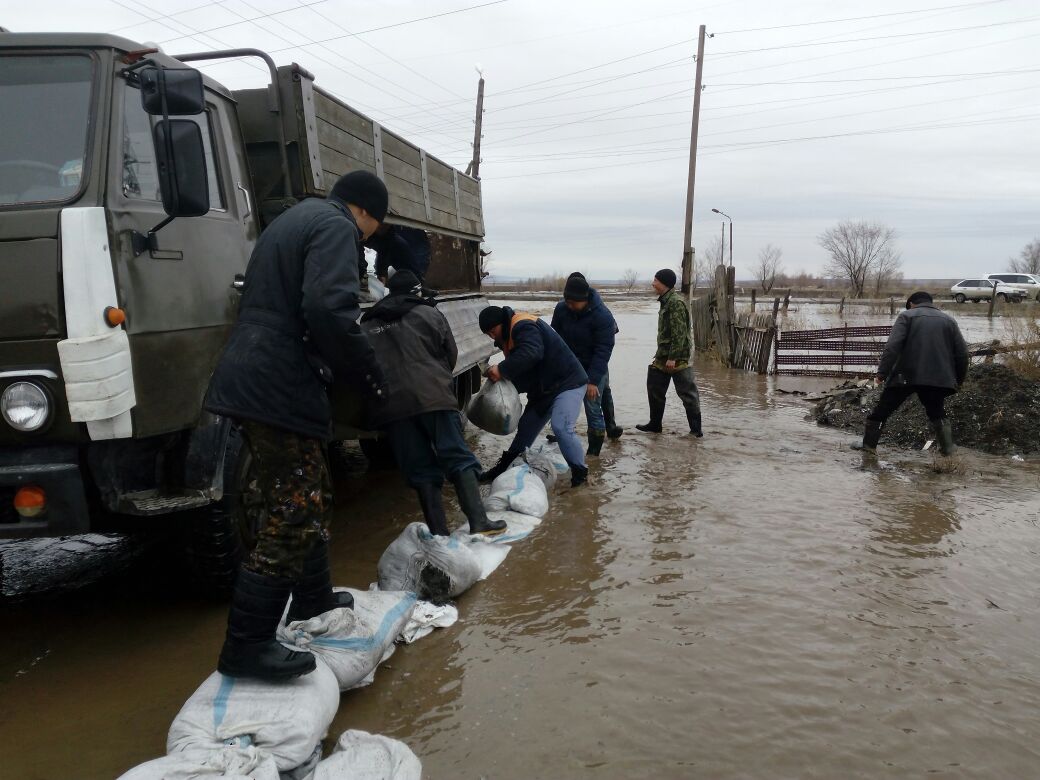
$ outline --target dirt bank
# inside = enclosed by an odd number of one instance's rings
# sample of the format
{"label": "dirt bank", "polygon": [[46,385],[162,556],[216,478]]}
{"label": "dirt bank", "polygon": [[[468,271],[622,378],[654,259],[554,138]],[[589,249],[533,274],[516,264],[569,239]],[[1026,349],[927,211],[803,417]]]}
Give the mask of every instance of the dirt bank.
{"label": "dirt bank", "polygon": [[[1040,382],[1028,379],[1000,364],[972,365],[962,390],[947,401],[946,408],[958,444],[993,454],[1040,454]],[[849,383],[833,391],[817,403],[811,415],[819,424],[862,432],[867,415],[877,402],[881,389]],[[913,398],[906,403],[887,421],[882,434],[881,445],[917,448],[933,436],[922,406]]]}

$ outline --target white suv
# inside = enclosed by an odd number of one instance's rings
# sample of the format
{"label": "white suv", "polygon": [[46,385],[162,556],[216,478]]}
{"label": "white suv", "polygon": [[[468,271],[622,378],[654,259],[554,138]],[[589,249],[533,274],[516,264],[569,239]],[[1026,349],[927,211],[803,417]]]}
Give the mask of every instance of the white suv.
{"label": "white suv", "polygon": [[1040,282],[1033,276],[1029,274],[1013,273],[995,273],[988,276],[988,280],[999,282],[998,289],[1005,288],[1009,288],[1021,290],[1024,293],[1026,298],[1040,301]]}

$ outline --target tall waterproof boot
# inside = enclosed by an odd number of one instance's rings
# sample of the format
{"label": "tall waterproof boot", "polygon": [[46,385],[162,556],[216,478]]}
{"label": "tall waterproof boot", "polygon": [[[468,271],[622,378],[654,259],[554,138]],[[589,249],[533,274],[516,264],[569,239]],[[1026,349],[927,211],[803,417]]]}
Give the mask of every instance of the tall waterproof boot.
{"label": "tall waterproof boot", "polygon": [[882,423],[868,419],[865,425],[865,429],[862,442],[860,443],[851,445],[852,449],[871,453],[875,452],[881,435]]}
{"label": "tall waterproof boot", "polygon": [[601,451],[606,435],[605,431],[598,431],[589,429],[588,434],[588,446],[586,456],[600,456]]}
{"label": "tall waterproof boot", "polygon": [[304,560],[303,570],[300,579],[292,586],[292,597],[285,624],[295,621],[306,620],[337,608],[354,608],[354,598],[349,592],[333,592],[328,556],[328,542],[323,539],[316,542]]}
{"label": "tall waterproof boot", "polygon": [[702,438],[703,436],[701,416],[698,412],[697,414],[688,415],[688,422],[690,426],[690,434],[697,438]]}
{"label": "tall waterproof boot", "polygon": [[952,428],[949,420],[945,418],[941,420],[930,421],[942,455],[947,456],[953,455],[957,449],[954,443],[952,433]]}
{"label": "tall waterproof boot", "polygon": [[442,491],[441,486],[428,483],[423,483],[415,486],[424,519],[431,533],[437,536],[450,536],[442,501]]}
{"label": "tall waterproof boot", "polygon": [[231,677],[247,677],[275,681],[291,679],[313,671],[316,665],[314,656],[310,653],[290,650],[275,639],[275,633],[293,585],[291,580],[254,573],[242,567],[239,572],[229,614],[227,634],[218,662],[218,672]]}
{"label": "tall waterproof boot", "polygon": [[481,471],[478,477],[478,482],[483,483],[491,482],[507,470],[520,453],[508,450],[503,453],[498,463],[490,469],[485,471]]}
{"label": "tall waterproof boot", "polygon": [[587,467],[570,463],[568,463],[571,473],[571,487],[577,487],[587,482],[588,473],[589,471]]}
{"label": "tall waterproof boot", "polygon": [[662,433],[662,425],[666,402],[666,393],[671,381],[669,374],[649,368],[647,379],[647,390],[650,419],[648,423],[635,425],[637,429],[645,432]]}
{"label": "tall waterproof boot", "polygon": [[468,469],[452,476],[452,480],[462,511],[468,520],[470,533],[488,536],[497,536],[507,531],[507,523],[501,520],[492,520],[488,517],[480,496],[476,471]]}
{"label": "tall waterproof boot", "polygon": [[601,402],[601,406],[604,418],[606,431],[606,435],[612,440],[618,439],[622,436],[624,429],[618,426],[616,422],[612,396],[609,387]]}

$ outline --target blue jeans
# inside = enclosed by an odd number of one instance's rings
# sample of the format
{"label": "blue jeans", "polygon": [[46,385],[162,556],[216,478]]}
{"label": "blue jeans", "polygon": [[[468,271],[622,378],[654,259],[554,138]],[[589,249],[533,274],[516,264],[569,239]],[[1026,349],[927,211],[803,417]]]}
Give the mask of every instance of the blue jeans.
{"label": "blue jeans", "polygon": [[385,430],[399,467],[409,485],[414,488],[419,484],[443,485],[444,476],[452,477],[466,470],[480,470],[480,464],[467,445],[463,436],[460,414],[456,411],[432,411],[418,414],[390,424]]}
{"label": "blue jeans", "polygon": [[597,386],[599,393],[596,398],[591,400],[585,397],[583,402],[589,430],[603,433],[606,429],[606,424],[603,407],[605,395],[609,387],[609,376],[606,371]]}
{"label": "blue jeans", "polygon": [[547,412],[541,415],[529,402],[520,419],[515,437],[509,448],[510,452],[521,453],[533,444],[547,422],[551,422],[552,430],[558,441],[562,453],[567,462],[573,465],[586,466],[583,446],[575,431],[576,423],[582,408],[582,403],[586,390],[586,384],[580,387],[565,391],[556,396]]}

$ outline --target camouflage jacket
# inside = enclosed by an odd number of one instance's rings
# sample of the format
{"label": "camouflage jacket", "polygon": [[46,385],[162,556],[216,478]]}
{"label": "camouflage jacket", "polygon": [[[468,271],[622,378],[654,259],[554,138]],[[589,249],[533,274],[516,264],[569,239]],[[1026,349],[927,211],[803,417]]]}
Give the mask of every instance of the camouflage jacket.
{"label": "camouflage jacket", "polygon": [[654,367],[663,368],[667,360],[675,360],[677,369],[685,367],[689,362],[691,350],[689,313],[681,295],[672,289],[659,298],[660,306],[658,321],[657,348],[653,363]]}

